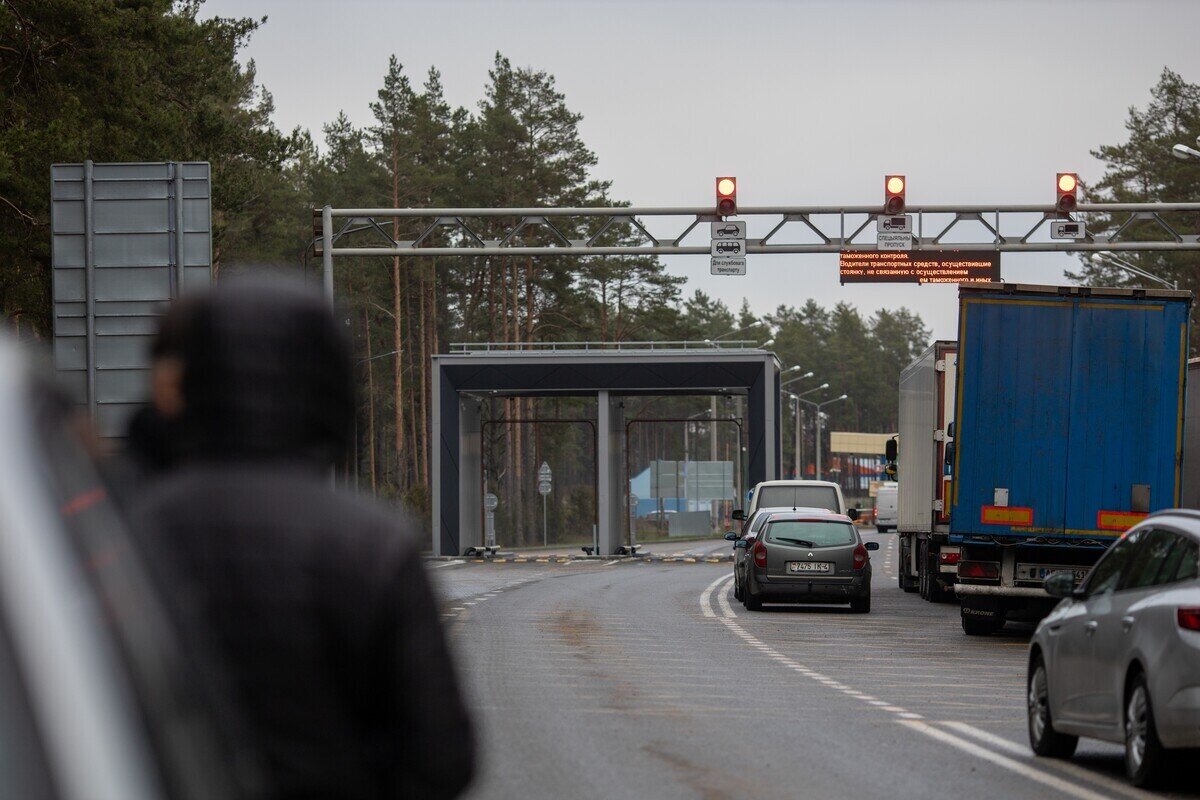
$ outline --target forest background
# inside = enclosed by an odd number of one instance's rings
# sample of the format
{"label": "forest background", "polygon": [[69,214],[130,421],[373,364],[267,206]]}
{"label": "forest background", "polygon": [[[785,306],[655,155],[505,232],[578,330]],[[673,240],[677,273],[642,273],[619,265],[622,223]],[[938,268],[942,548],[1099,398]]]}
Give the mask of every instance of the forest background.
{"label": "forest background", "polygon": [[[49,165],[77,161],[209,161],[213,168],[213,260],[216,279],[261,266],[286,267],[312,277],[312,209],[322,205],[365,207],[607,206],[624,204],[596,172],[597,158],[580,136],[580,119],[548,73],[495,56],[474,109],[447,104],[437,70],[411,77],[394,55],[383,70],[370,125],[357,129],[343,113],[318,133],[276,128],[271,95],[238,55],[263,20],[200,17],[200,0],[0,0],[0,310],[18,336],[50,337]],[[681,295],[682,280],[651,257],[339,259],[335,282],[338,310],[354,340],[361,389],[356,448],[346,468],[359,486],[427,516],[429,509],[431,356],[458,342],[771,340],[784,367],[814,374],[792,388],[802,391],[829,383],[807,399],[848,398],[828,406],[826,429],[892,433],[896,429],[898,374],[930,341],[921,318],[902,307],[863,313],[847,302],[827,309],[804,297],[803,283],[779,287],[780,306],[763,317],[703,294]],[[579,426],[496,425],[488,427],[489,488],[499,494],[513,545],[539,538],[535,473],[542,460],[552,464],[556,475],[555,530],[578,532],[589,528],[594,506],[591,443]],[[1169,146],[1200,131],[1200,89],[1166,69],[1146,110],[1130,109],[1129,141],[1093,153],[1108,166],[1104,180],[1089,189],[1096,198],[1143,201],[1176,196],[1200,179],[1200,166],[1170,160]],[[492,400],[486,416],[494,421],[542,416],[578,418],[595,414],[579,401]],[[684,425],[649,426],[631,446],[641,458],[682,458]],[[705,417],[707,399],[638,401],[631,416]],[[1139,261],[1137,265],[1197,289],[1194,255]],[[1136,286],[1136,278],[1101,263],[1083,262],[1077,280]],[[736,446],[731,434],[700,420],[688,430],[699,442],[716,435],[722,459]],[[797,470],[790,445],[798,415],[784,413],[784,474]],[[813,430],[808,415],[800,473],[812,474]],[[413,239],[418,232],[396,222],[393,237]],[[589,231],[564,231],[579,239]]]}

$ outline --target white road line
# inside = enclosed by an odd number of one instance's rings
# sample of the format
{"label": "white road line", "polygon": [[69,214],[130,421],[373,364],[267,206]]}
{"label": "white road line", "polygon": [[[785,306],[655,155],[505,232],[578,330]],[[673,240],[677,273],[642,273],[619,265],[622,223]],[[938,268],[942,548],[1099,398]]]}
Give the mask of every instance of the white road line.
{"label": "white road line", "polygon": [[[1055,760],[1047,763],[1076,777],[1091,781],[1104,788],[1135,800],[1148,800],[1157,796],[1152,793],[1144,791],[1066,760]],[[1016,756],[1033,757],[1032,751],[1028,747],[1009,740],[990,732],[959,721],[945,721],[938,724],[991,745],[997,749],[1004,750]]]}
{"label": "white road line", "polygon": [[703,616],[715,619],[716,615],[710,606],[709,599],[712,593],[717,586],[732,579],[732,574],[727,574],[719,577],[711,583],[708,586],[700,596],[700,603]]}
{"label": "white road line", "polygon": [[921,721],[902,719],[898,723],[911,729],[922,733],[942,743],[947,744],[969,754],[1051,788],[1062,794],[1083,800],[1106,800],[1106,796],[1058,777],[1042,770],[1000,754]]}
{"label": "white road line", "polygon": [[[923,720],[922,715],[863,693],[803,665],[767,645],[740,625],[726,597],[724,587],[734,576],[727,574],[716,579],[705,588],[700,597],[702,616],[716,619],[747,644],[778,663],[829,688],[834,689],[867,705],[892,714],[898,723],[989,762],[1079,800],[1108,800],[1108,796],[1002,754],[938,728]],[[1139,800],[1153,796],[1124,786],[1108,778],[1067,762],[1055,762],[1055,766],[1077,778],[1113,790],[1122,795]],[[944,722],[945,726],[1017,756],[1027,757],[1032,755],[1019,745],[1003,738],[960,722]],[[711,601],[714,591],[721,614],[717,614]]]}
{"label": "white road line", "polygon": [[466,562],[463,560],[454,560],[438,564],[430,565],[430,568],[436,569],[441,568],[458,565]]}

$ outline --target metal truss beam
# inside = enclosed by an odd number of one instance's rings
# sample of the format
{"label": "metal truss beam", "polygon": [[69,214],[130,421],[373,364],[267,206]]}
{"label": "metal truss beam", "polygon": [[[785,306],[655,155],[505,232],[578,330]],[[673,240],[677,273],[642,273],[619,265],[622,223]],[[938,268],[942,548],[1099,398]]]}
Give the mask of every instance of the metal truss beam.
{"label": "metal truss beam", "polygon": [[[335,209],[328,206],[313,213],[322,220],[316,239],[318,252],[325,257],[376,256],[474,257],[487,256],[618,256],[710,254],[709,245],[682,243],[697,226],[722,219],[710,208],[685,207],[521,208],[359,208]],[[1200,250],[1200,203],[1082,204],[1070,216],[1057,212],[1053,206],[1032,204],[910,206],[906,212],[914,216],[913,250],[928,252],[967,251],[1033,252],[1066,251],[1163,251]],[[747,254],[836,253],[845,250],[873,250],[870,234],[873,221],[884,215],[878,206],[797,206],[739,208],[739,220],[761,220],[769,231],[764,237],[747,239]],[[1091,232],[1082,240],[1033,240],[1051,219],[1103,223],[1108,230]],[[410,240],[394,240],[380,220],[410,220],[420,224],[420,234]],[[528,230],[542,231],[553,244],[527,244],[521,238]],[[820,241],[787,241],[788,226]],[[1185,231],[1163,215],[1193,215]],[[649,232],[646,219],[656,217],[669,234]],[[436,233],[457,244],[431,244]],[[333,219],[347,220],[335,233]],[[1139,238],[1128,238],[1136,225]]]}

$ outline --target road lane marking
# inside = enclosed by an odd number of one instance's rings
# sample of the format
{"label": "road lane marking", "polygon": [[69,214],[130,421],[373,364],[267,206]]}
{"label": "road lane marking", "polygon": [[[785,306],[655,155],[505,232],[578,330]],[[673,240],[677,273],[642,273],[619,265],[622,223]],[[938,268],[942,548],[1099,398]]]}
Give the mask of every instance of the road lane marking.
{"label": "road lane marking", "polygon": [[961,738],[924,722],[915,720],[901,719],[898,723],[943,743],[1053,789],[1063,794],[1083,800],[1107,800],[1107,796],[1103,795],[1032,766],[1013,759],[970,741]]}
{"label": "road lane marking", "polygon": [[446,562],[439,564],[434,565],[430,565],[431,568],[436,569],[452,566],[463,564],[466,562],[460,559]]}
{"label": "road lane marking", "polygon": [[[724,585],[733,579],[733,575],[724,575],[711,582],[700,595],[702,615],[717,620],[744,642],[782,666],[867,705],[892,714],[898,723],[919,731],[932,738],[951,744],[959,749],[1080,800],[1105,800],[1109,797],[1031,765],[1020,762],[973,742],[963,740],[926,722],[921,714],[866,694],[799,663],[763,642],[742,627],[728,600]],[[1072,763],[1055,761],[1054,766],[1073,777],[1110,790],[1134,800],[1143,800],[1154,797]],[[940,724],[1017,756],[1032,757],[1032,753],[1013,742],[961,722],[940,722]],[[712,602],[714,591],[721,614],[717,613]]]}
{"label": "road lane marking", "polygon": [[[1106,789],[1136,800],[1149,800],[1157,795],[1139,789],[1066,760],[1056,760],[1047,763],[1076,777],[1093,782]],[[943,721],[938,724],[991,745],[998,749],[1004,750],[1014,755],[1029,758],[1034,756],[1028,747],[1004,738],[995,734],[960,721]]]}

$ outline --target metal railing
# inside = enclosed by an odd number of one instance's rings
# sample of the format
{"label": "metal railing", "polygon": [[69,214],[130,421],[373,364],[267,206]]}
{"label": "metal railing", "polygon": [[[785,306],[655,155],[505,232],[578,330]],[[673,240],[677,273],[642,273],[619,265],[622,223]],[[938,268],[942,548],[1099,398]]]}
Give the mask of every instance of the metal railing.
{"label": "metal railing", "polygon": [[463,342],[449,343],[450,354],[554,352],[598,352],[633,351],[728,350],[740,351],[760,349],[758,341],[750,340],[665,340],[651,341],[549,341],[527,342]]}

